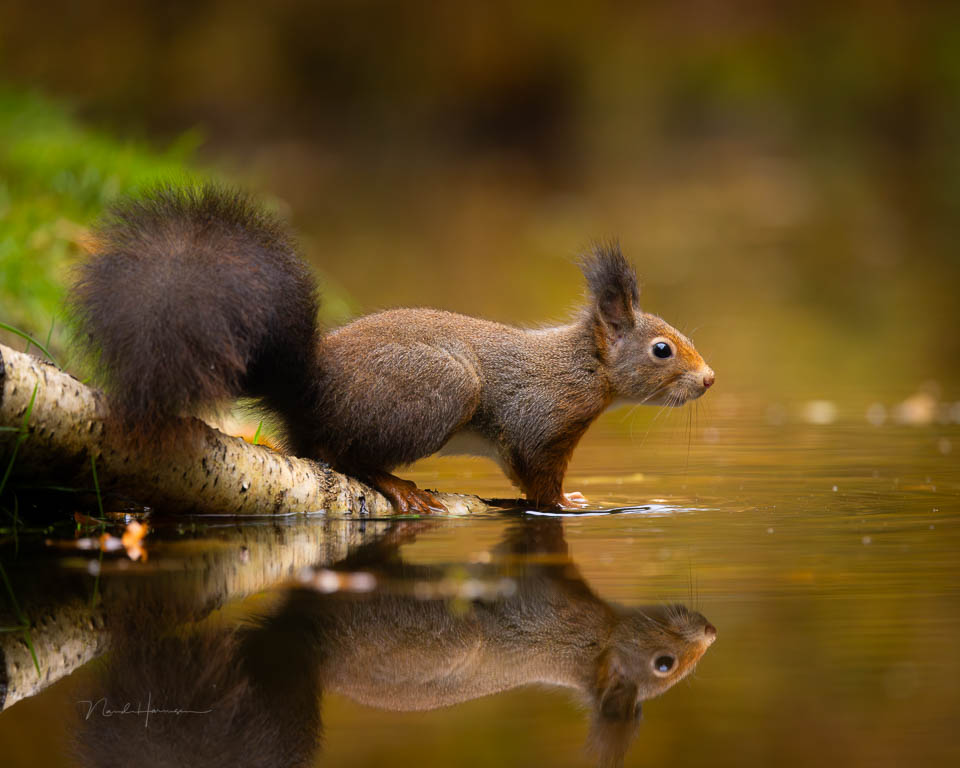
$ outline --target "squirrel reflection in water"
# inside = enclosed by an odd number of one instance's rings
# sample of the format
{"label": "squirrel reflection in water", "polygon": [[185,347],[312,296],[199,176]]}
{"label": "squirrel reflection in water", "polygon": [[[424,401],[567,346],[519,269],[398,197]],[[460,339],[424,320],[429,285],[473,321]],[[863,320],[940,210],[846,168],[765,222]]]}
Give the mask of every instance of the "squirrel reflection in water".
{"label": "squirrel reflection in water", "polygon": [[537,520],[513,527],[494,553],[494,563],[475,575],[487,583],[510,583],[510,595],[489,601],[474,599],[452,611],[451,597],[423,599],[413,585],[439,585],[448,574],[445,568],[404,564],[397,545],[433,522],[398,523],[386,538],[362,548],[336,566],[344,571],[366,571],[394,589],[380,589],[365,595],[331,593],[296,586],[285,593],[277,608],[239,630],[183,635],[158,626],[145,632],[127,620],[128,636],[118,638],[103,674],[101,693],[110,708],[146,706],[147,690],[154,708],[190,710],[204,714],[154,714],[145,729],[142,717],[90,715],[88,703],[81,708],[82,724],[76,740],[81,764],[93,766],[160,765],[247,766],[310,765],[316,761],[321,732],[320,702],[323,692],[335,692],[372,707],[399,711],[430,710],[534,683],[574,689],[592,710],[588,748],[601,765],[619,765],[637,729],[642,701],[661,694],[689,673],[716,637],[716,630],[703,616],[680,605],[622,608],[595,596],[569,558],[560,520]]}

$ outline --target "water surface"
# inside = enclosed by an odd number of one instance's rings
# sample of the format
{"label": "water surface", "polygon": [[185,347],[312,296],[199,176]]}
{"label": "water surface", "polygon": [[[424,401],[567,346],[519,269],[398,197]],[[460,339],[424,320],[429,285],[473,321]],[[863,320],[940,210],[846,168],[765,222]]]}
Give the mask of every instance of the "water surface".
{"label": "water surface", "polygon": [[[124,555],[105,555],[102,588],[108,611],[133,596],[168,607],[160,618],[138,625],[144,639],[168,636],[176,623],[202,627],[209,645],[190,646],[212,654],[224,652],[210,637],[252,615],[269,616],[293,594],[309,594],[311,622],[270,629],[259,647],[263,660],[297,653],[282,638],[304,633],[326,648],[336,645],[320,616],[356,604],[355,645],[380,642],[385,653],[429,678],[445,652],[437,626],[458,626],[477,613],[502,616],[520,588],[539,589],[547,574],[613,611],[683,604],[717,627],[717,639],[685,680],[642,704],[642,717],[625,759],[626,765],[944,765],[960,758],[955,722],[960,709],[960,663],[955,649],[960,627],[960,580],[955,558],[960,545],[960,430],[951,401],[938,400],[929,412],[896,411],[891,399],[881,420],[869,399],[832,403],[745,404],[720,397],[688,423],[688,414],[610,414],[588,434],[571,467],[567,488],[584,492],[593,504],[587,513],[554,517],[515,511],[401,523],[356,520],[196,521],[174,525],[155,512],[147,562],[120,568]],[[572,690],[546,685],[526,686],[422,711],[377,709],[374,693],[344,695],[345,681],[319,683],[319,652],[302,650],[301,674],[284,677],[269,706],[315,721],[312,765],[590,765],[591,703]],[[0,715],[5,766],[73,765],[63,744],[85,724],[84,692],[100,690],[102,672],[114,653],[83,667],[38,696],[22,701]],[[511,490],[492,463],[469,459],[436,459],[419,464],[408,474],[423,485],[503,497]],[[26,579],[32,566],[59,569],[89,592],[93,579],[83,568],[95,556],[23,540],[14,575]],[[166,650],[142,661],[142,678],[128,671],[126,694],[142,684],[219,667]],[[259,556],[277,544],[303,557],[283,573],[266,572]],[[400,700],[428,705],[429,684],[383,694],[383,707]],[[403,622],[424,628],[422,646],[411,641],[405,653],[389,646]],[[530,612],[569,610],[563,590],[525,602]],[[591,622],[581,616],[566,627],[570,638],[587,637]],[[476,659],[492,646],[458,635]],[[391,606],[377,619],[368,618],[374,604]],[[159,572],[181,574],[175,579],[148,579]],[[313,590],[289,592],[305,578]],[[502,674],[518,661],[505,653]],[[253,530],[270,530],[271,541],[253,535]],[[256,568],[259,580],[239,575]]]}

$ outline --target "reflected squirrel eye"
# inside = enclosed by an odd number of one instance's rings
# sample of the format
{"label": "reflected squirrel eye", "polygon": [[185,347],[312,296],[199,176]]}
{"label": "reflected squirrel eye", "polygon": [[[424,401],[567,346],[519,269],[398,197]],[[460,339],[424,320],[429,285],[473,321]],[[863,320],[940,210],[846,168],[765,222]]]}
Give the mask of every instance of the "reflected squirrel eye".
{"label": "reflected squirrel eye", "polygon": [[675,662],[675,657],[668,655],[663,655],[656,658],[654,662],[654,671],[659,674],[668,674],[672,668]]}
{"label": "reflected squirrel eye", "polygon": [[653,354],[658,358],[665,359],[671,357],[672,351],[669,345],[664,342],[657,342],[652,347]]}

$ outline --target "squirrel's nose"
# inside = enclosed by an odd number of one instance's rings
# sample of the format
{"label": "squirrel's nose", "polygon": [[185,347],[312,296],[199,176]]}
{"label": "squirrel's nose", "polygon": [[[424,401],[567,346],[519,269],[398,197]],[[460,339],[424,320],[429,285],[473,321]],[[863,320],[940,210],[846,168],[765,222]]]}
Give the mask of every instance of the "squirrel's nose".
{"label": "squirrel's nose", "polygon": [[712,644],[715,640],[717,636],[717,630],[715,626],[709,623],[707,623],[704,628],[704,635],[706,640],[708,644]]}
{"label": "squirrel's nose", "polygon": [[714,384],[715,380],[715,375],[712,370],[708,370],[708,372],[703,375],[702,381],[704,388],[708,388]]}

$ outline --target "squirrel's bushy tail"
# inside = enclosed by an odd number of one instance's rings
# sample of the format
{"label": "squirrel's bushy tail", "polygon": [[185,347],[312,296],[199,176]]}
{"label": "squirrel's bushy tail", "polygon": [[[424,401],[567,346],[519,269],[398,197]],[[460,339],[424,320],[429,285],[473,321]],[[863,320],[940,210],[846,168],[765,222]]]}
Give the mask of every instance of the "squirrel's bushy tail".
{"label": "squirrel's bushy tail", "polygon": [[148,432],[184,413],[196,413],[241,396],[258,397],[270,408],[290,415],[315,381],[318,300],[315,281],[282,221],[255,205],[245,193],[211,184],[183,187],[163,186],[113,205],[93,232],[94,253],[79,267],[67,305],[78,329],[79,342],[99,358],[99,370],[117,415],[133,428]]}

